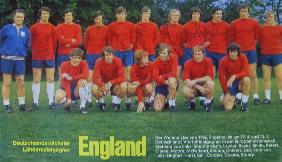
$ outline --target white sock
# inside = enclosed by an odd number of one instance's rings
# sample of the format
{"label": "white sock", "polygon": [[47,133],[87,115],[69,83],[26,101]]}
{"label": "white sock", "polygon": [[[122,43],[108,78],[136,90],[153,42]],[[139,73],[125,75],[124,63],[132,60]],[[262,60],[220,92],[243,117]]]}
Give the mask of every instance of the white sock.
{"label": "white sock", "polygon": [[3,100],[3,103],[5,106],[10,104],[9,99],[5,99],[7,100]]}
{"label": "white sock", "polygon": [[145,97],[145,102],[147,103],[151,102],[151,101],[150,97]]}
{"label": "white sock", "polygon": [[205,98],[205,105],[209,104],[210,103],[211,103],[212,98],[209,99]]}
{"label": "white sock", "polygon": [[100,103],[105,103],[103,96],[102,98],[97,101]]}
{"label": "white sock", "polygon": [[199,99],[201,101],[205,100],[205,97],[200,96]]}
{"label": "white sock", "polygon": [[269,100],[271,99],[271,90],[269,89],[267,90],[265,90],[265,98]]}
{"label": "white sock", "polygon": [[37,83],[33,83],[32,87],[33,97],[33,103],[38,104],[39,97],[40,93],[40,83],[36,84]]}
{"label": "white sock", "polygon": [[18,101],[19,105],[21,105],[25,104],[25,97],[18,97]]}
{"label": "white sock", "polygon": [[242,93],[240,92],[236,94],[236,98],[239,100],[243,99],[242,98]]}
{"label": "white sock", "polygon": [[189,101],[190,102],[194,102],[195,104],[196,100],[195,98]]}
{"label": "white sock", "polygon": [[176,103],[175,99],[170,99],[168,100],[169,102],[169,106],[175,106],[176,104]]}
{"label": "white sock", "polygon": [[87,93],[84,88],[79,88],[80,103],[80,107],[85,107],[86,102],[87,98]]}
{"label": "white sock", "polygon": [[253,94],[253,99],[258,99],[259,98],[258,94]]}
{"label": "white sock", "polygon": [[248,100],[249,96],[243,95],[242,96],[242,103],[248,103]]}
{"label": "white sock", "polygon": [[116,96],[112,96],[112,102],[115,104],[120,104],[121,100],[120,98]]}
{"label": "white sock", "polygon": [[154,91],[150,97],[150,101],[151,103],[154,99],[155,93]]}
{"label": "white sock", "polygon": [[88,102],[92,102],[92,82],[88,82],[87,85],[87,92],[88,96],[87,94],[87,100]]}
{"label": "white sock", "polygon": [[281,99],[282,101],[282,90],[279,90],[280,101]]}
{"label": "white sock", "polygon": [[54,82],[52,83],[47,82],[47,94],[48,96],[49,104],[50,106],[53,102],[54,96]]}
{"label": "white sock", "polygon": [[131,98],[127,98],[126,96],[125,101],[127,103],[132,103],[132,102]]}

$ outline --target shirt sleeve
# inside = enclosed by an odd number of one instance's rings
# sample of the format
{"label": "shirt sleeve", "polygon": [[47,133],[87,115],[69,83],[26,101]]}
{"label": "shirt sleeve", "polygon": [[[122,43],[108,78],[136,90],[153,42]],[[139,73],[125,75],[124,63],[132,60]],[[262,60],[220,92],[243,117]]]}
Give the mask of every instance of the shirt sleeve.
{"label": "shirt sleeve", "polygon": [[160,73],[159,70],[159,61],[155,61],[153,65],[153,79],[157,84],[164,85],[165,83],[165,79],[161,77],[159,73]]}
{"label": "shirt sleeve", "polygon": [[101,61],[98,60],[95,65],[94,67],[93,78],[93,83],[99,86],[103,86],[104,84],[104,82],[102,82],[101,75]]}
{"label": "shirt sleeve", "polygon": [[123,65],[122,64],[121,60],[119,60],[115,63],[117,64],[117,69],[118,77],[110,81],[113,85],[119,84],[123,82],[125,78],[124,69]]}
{"label": "shirt sleeve", "polygon": [[240,73],[236,74],[236,79],[240,79],[244,77],[249,76],[249,66],[246,56],[242,55],[244,56],[240,59],[242,62],[242,69]]}
{"label": "shirt sleeve", "polygon": [[88,50],[89,36],[89,28],[87,28],[85,33],[84,42],[84,46],[86,50]]}
{"label": "shirt sleeve", "polygon": [[186,62],[184,65],[182,76],[183,81],[184,81],[188,79],[190,79],[191,70],[190,63],[191,62]]}
{"label": "shirt sleeve", "polygon": [[208,62],[207,69],[208,67],[207,74],[207,75],[211,77],[212,80],[214,80],[214,71],[212,61],[211,59],[208,59],[207,64]]}
{"label": "shirt sleeve", "polygon": [[81,66],[82,72],[78,75],[73,76],[73,80],[76,81],[80,80],[81,79],[86,79],[84,80],[88,79],[89,74],[89,70],[87,64],[88,63],[82,62],[81,61],[82,67]]}
{"label": "shirt sleeve", "polygon": [[81,27],[78,25],[77,24],[77,29],[75,37],[76,41],[72,43],[71,42],[71,46],[75,48],[75,47],[79,47],[81,45],[82,39]]}
{"label": "shirt sleeve", "polygon": [[226,66],[225,68],[225,64],[224,60],[221,60],[219,66],[219,79],[223,92],[226,93],[227,91],[227,84],[225,70]]}

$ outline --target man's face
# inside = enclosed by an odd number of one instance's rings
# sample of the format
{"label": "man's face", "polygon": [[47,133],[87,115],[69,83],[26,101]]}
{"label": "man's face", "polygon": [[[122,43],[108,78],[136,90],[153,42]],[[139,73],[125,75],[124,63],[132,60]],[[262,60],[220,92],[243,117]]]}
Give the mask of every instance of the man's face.
{"label": "man's face", "polygon": [[141,16],[142,17],[142,21],[149,21],[151,13],[152,12],[143,12]]}
{"label": "man's face", "polygon": [[112,63],[114,55],[113,57],[113,53],[104,52],[105,56],[105,62],[108,63]]}
{"label": "man's face", "polygon": [[65,13],[64,18],[66,23],[72,23],[73,21],[73,16],[72,12],[67,12],[69,13]]}
{"label": "man's face", "polygon": [[196,62],[201,62],[203,60],[204,56],[204,54],[202,50],[195,50],[193,53],[193,57]]}
{"label": "man's face", "polygon": [[72,56],[71,58],[70,56],[71,65],[75,67],[77,67],[80,63],[82,59],[80,56]]}
{"label": "man's face", "polygon": [[173,12],[171,15],[171,23],[178,23],[180,18],[180,13],[178,12]]}
{"label": "man's face", "polygon": [[269,24],[275,23],[275,15],[274,14],[270,14],[266,16],[266,19],[267,23],[271,23]]}
{"label": "man's face", "polygon": [[143,67],[144,66],[148,65],[149,60],[148,62],[148,56],[144,56],[144,58],[143,56],[140,63]]}
{"label": "man's face", "polygon": [[103,24],[103,17],[102,16],[98,16],[94,18],[94,21],[96,25],[100,25]]}
{"label": "man's face", "polygon": [[17,26],[21,26],[23,24],[24,18],[24,14],[23,13],[19,13],[17,11],[14,17],[14,22]]}
{"label": "man's face", "polygon": [[248,8],[241,8],[239,14],[240,12],[240,18],[244,18],[242,19],[247,18],[249,17],[249,13]]}
{"label": "man's face", "polygon": [[48,22],[49,18],[49,12],[47,11],[42,11],[41,14],[40,20],[44,22]]}
{"label": "man's face", "polygon": [[213,16],[213,20],[217,22],[222,20],[222,11],[220,10],[216,11],[212,16]]}
{"label": "man's face", "polygon": [[192,21],[200,21],[200,12],[193,12],[192,15]]}
{"label": "man's face", "polygon": [[238,51],[236,50],[234,51],[230,51],[228,52],[229,54],[230,59],[233,60],[237,60],[238,56]]}
{"label": "man's face", "polygon": [[125,21],[126,16],[127,16],[126,12],[120,12],[122,13],[117,13],[116,15],[117,21]]}
{"label": "man's face", "polygon": [[169,56],[168,49],[167,48],[163,49],[163,50],[159,52],[159,54],[161,58],[161,60],[166,61],[168,60]]}

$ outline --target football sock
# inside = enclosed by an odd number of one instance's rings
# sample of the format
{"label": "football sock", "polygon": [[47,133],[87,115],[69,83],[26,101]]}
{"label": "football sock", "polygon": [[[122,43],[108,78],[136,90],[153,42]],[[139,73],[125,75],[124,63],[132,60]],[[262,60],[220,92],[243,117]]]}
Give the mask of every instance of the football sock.
{"label": "football sock", "polygon": [[54,96],[54,82],[52,83],[47,82],[47,94],[48,96],[49,104],[50,106],[53,102]]}
{"label": "football sock", "polygon": [[85,107],[86,102],[87,98],[87,93],[84,88],[79,88],[80,103],[80,107]]}
{"label": "football sock", "polygon": [[25,97],[18,97],[18,101],[19,105],[21,105],[25,104]]}
{"label": "football sock", "polygon": [[33,83],[32,87],[33,97],[33,103],[38,104],[39,97],[40,93],[40,83],[35,84],[37,83]]}
{"label": "football sock", "polygon": [[271,90],[269,89],[267,90],[265,90],[265,98],[269,100],[271,99]]}

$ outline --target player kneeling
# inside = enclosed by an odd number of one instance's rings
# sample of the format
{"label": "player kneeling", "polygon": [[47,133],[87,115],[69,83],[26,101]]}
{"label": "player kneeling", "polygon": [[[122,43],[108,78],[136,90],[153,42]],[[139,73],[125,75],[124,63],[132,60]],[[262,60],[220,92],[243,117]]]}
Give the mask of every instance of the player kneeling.
{"label": "player kneeling", "polygon": [[194,110],[195,108],[195,97],[200,96],[201,96],[205,97],[204,102],[204,106],[206,111],[209,112],[212,110],[211,103],[212,105],[212,100],[214,92],[214,74],[212,61],[208,58],[205,57],[204,52],[204,48],[201,46],[195,46],[192,52],[193,58],[185,63],[184,66],[183,75],[182,77],[184,82],[184,86],[183,90],[184,96],[188,99],[188,103],[189,109]]}
{"label": "player kneeling", "polygon": [[153,65],[153,79],[156,83],[155,95],[154,102],[154,107],[155,111],[161,111],[164,107],[166,100],[168,98],[169,106],[172,112],[176,112],[176,100],[175,102],[176,94],[176,90],[178,83],[177,78],[176,80],[177,74],[178,64],[176,56],[172,55],[171,54],[171,50],[169,46],[165,44],[160,44],[159,47],[159,55],[158,57],[155,61]]}
{"label": "player kneeling", "polygon": [[247,112],[248,110],[248,101],[250,90],[249,64],[247,58],[244,54],[240,54],[240,48],[238,44],[234,43],[233,43],[228,46],[227,53],[228,55],[224,57],[220,63],[219,68],[219,77],[220,83],[224,93],[224,97],[222,103],[226,111],[231,111],[235,104],[236,95],[238,92],[242,92],[242,98],[241,107],[242,111]]}
{"label": "player kneeling", "polygon": [[121,110],[120,108],[120,104],[121,100],[120,98],[124,96],[126,88],[126,83],[124,83],[125,76],[124,72],[124,68],[122,64],[121,60],[113,55],[113,49],[110,47],[105,47],[102,52],[102,58],[99,58],[96,62],[94,69],[93,76],[93,82],[92,93],[95,98],[99,100],[99,107],[100,111],[104,111],[105,107],[104,95],[105,96],[112,95],[112,101],[114,108],[116,112]]}
{"label": "player kneeling", "polygon": [[82,60],[84,52],[80,49],[76,48],[71,52],[70,57],[70,61],[68,61],[64,62],[61,66],[61,71],[62,75],[61,82],[61,89],[56,90],[55,98],[55,102],[57,106],[59,105],[63,105],[65,106],[65,110],[69,112],[70,110],[71,101],[75,101],[79,99],[80,99],[80,111],[82,114],[86,114],[87,112],[85,105],[86,103],[87,91],[86,93],[87,79],[89,74],[88,67],[86,61]]}
{"label": "player kneeling", "polygon": [[[139,112],[141,113],[144,109],[149,110],[151,104],[150,100],[150,96],[151,96],[153,92],[152,75],[152,63],[149,63],[147,53],[142,50],[137,50],[134,55],[134,60],[135,64],[133,64],[133,65],[130,72],[131,82],[127,84],[126,95],[126,97],[130,97],[137,96],[138,100],[138,105],[137,110],[138,114]],[[143,96],[145,96],[145,105],[143,101],[143,100]]]}

